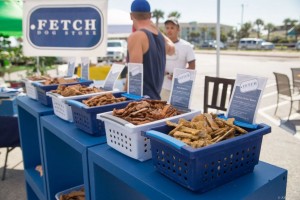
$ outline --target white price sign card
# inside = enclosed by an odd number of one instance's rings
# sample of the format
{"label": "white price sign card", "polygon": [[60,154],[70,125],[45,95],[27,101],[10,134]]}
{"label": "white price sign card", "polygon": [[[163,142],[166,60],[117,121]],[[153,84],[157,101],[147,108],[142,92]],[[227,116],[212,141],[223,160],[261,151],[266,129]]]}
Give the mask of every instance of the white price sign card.
{"label": "white price sign card", "polygon": [[103,87],[106,90],[113,90],[114,88],[115,83],[119,76],[123,70],[125,66],[125,65],[120,64],[116,64],[114,63],[111,68],[105,80]]}
{"label": "white price sign card", "polygon": [[267,82],[267,78],[263,77],[253,76],[249,75],[237,74],[237,76],[234,87],[232,96],[228,107],[227,114],[227,118],[234,118],[238,121],[250,124],[254,124],[261,97],[262,97],[263,91],[265,87]]}
{"label": "white price sign card", "polygon": [[128,84],[127,93],[136,95],[141,96],[143,96],[143,64],[139,63],[128,63]]}
{"label": "white price sign card", "polygon": [[67,75],[68,77],[72,77],[74,74],[75,68],[75,64],[76,58],[74,57],[70,57],[68,60],[68,64]]}
{"label": "white price sign card", "polygon": [[90,66],[89,58],[87,57],[82,57],[81,60],[81,78],[84,79],[88,80],[89,78],[89,64]]}
{"label": "white price sign card", "polygon": [[174,71],[173,76],[171,92],[170,99],[170,104],[178,108],[185,109],[189,109],[191,98],[192,91],[195,80],[196,74],[196,70],[182,69],[178,69],[177,67]]}

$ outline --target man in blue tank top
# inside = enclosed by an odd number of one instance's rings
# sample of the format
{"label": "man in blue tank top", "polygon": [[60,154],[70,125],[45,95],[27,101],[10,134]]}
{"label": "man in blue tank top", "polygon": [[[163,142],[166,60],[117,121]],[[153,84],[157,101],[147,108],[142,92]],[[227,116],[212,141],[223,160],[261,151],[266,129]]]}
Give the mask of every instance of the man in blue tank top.
{"label": "man in blue tank top", "polygon": [[171,54],[174,52],[174,45],[161,34],[153,24],[151,20],[151,11],[148,1],[144,0],[134,0],[131,5],[131,11],[130,15],[133,22],[133,27],[136,31],[131,34],[128,39],[128,51],[129,63],[142,63],[144,72],[143,83],[143,95],[147,95],[152,99],[161,99],[160,94],[162,87],[164,76],[166,61],[166,53]]}

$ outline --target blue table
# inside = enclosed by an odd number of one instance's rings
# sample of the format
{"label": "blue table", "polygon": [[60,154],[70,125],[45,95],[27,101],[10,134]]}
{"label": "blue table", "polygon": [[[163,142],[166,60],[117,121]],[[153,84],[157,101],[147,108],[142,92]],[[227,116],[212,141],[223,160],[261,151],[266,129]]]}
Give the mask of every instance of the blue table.
{"label": "blue table", "polygon": [[17,109],[16,100],[16,96],[9,98],[1,98],[0,96],[0,116],[13,116],[17,115]]}
{"label": "blue table", "polygon": [[90,199],[89,188],[90,183],[89,182],[88,159],[88,148],[98,145],[106,143],[106,136],[96,137],[92,136],[80,130],[72,123],[63,120],[54,115],[42,117],[41,121],[42,133],[42,137],[44,149],[43,156],[45,160],[45,167],[47,183],[48,199],[55,199],[55,194],[73,187],[84,184],[86,199]]}
{"label": "blue table", "polygon": [[35,169],[36,166],[44,163],[43,156],[43,147],[41,141],[41,136],[40,117],[47,115],[53,115],[53,108],[47,107],[34,100],[31,99],[26,96],[19,96],[16,101],[17,105],[18,113],[18,118],[20,138],[23,156],[24,168],[26,184],[27,195],[27,199],[33,200],[38,199],[46,199],[46,184],[47,180],[39,175],[39,173]]}
{"label": "blue table", "polygon": [[154,169],[151,160],[144,162],[140,162],[123,155],[106,144],[89,148],[88,152],[91,199],[95,200],[102,199],[123,199],[156,199],[192,199],[203,200],[211,199],[215,200],[219,199],[221,200],[228,199],[232,200],[249,199],[257,200],[262,199],[285,199],[287,179],[287,170],[260,161],[255,168],[253,173],[248,174],[228,183],[202,194],[195,193],[188,190],[167,178]]}

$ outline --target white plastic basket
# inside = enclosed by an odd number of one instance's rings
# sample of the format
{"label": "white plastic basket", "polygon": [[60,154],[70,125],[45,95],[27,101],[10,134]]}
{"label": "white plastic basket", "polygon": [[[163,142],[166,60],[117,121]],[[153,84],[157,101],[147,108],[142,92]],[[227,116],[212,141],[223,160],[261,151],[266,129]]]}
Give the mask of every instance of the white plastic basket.
{"label": "white plastic basket", "polygon": [[[46,81],[44,80],[33,81],[28,79],[26,79],[21,80],[25,83],[25,87],[27,96],[32,99],[38,100],[38,92],[36,86],[35,87],[33,83],[43,83]],[[59,76],[57,78],[61,77],[63,76]]]}
{"label": "white plastic basket", "polygon": [[41,81],[32,81],[28,79],[23,79],[25,80],[22,80],[25,84],[26,93],[29,98],[37,100],[38,96],[37,95],[37,91],[36,87],[31,83],[36,82],[43,82]]}
{"label": "white plastic basket", "polygon": [[103,91],[101,92],[88,94],[82,95],[73,96],[65,97],[56,93],[48,92],[47,91],[46,95],[51,97],[54,111],[54,114],[63,119],[70,122],[73,122],[72,107],[66,103],[66,101],[72,99],[76,99],[98,95],[108,93],[113,91]]}
{"label": "white plastic basket", "polygon": [[190,112],[175,116],[140,125],[134,125],[118,117],[113,116],[111,112],[97,114],[97,119],[104,121],[107,141],[107,144],[118,151],[132,158],[136,159],[140,161],[145,161],[152,158],[150,140],[142,135],[142,131],[146,131],[151,128],[158,126],[165,125],[166,120],[172,121],[176,121],[180,118],[184,118],[188,120],[192,119],[195,116],[202,112],[199,110],[195,110]]}

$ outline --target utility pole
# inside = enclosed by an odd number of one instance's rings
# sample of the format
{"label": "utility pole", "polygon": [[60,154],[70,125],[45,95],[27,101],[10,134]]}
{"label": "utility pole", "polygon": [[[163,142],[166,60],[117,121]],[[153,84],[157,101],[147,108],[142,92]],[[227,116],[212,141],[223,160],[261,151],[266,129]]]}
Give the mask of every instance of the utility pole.
{"label": "utility pole", "polygon": [[241,16],[241,29],[243,25],[243,21],[244,9],[244,4],[241,4],[242,9]]}
{"label": "utility pole", "polygon": [[220,0],[217,0],[217,18],[216,33],[217,49],[217,56],[216,60],[217,64],[216,69],[216,77],[219,77],[220,73],[220,69],[219,71],[220,65],[219,67],[220,63]]}

